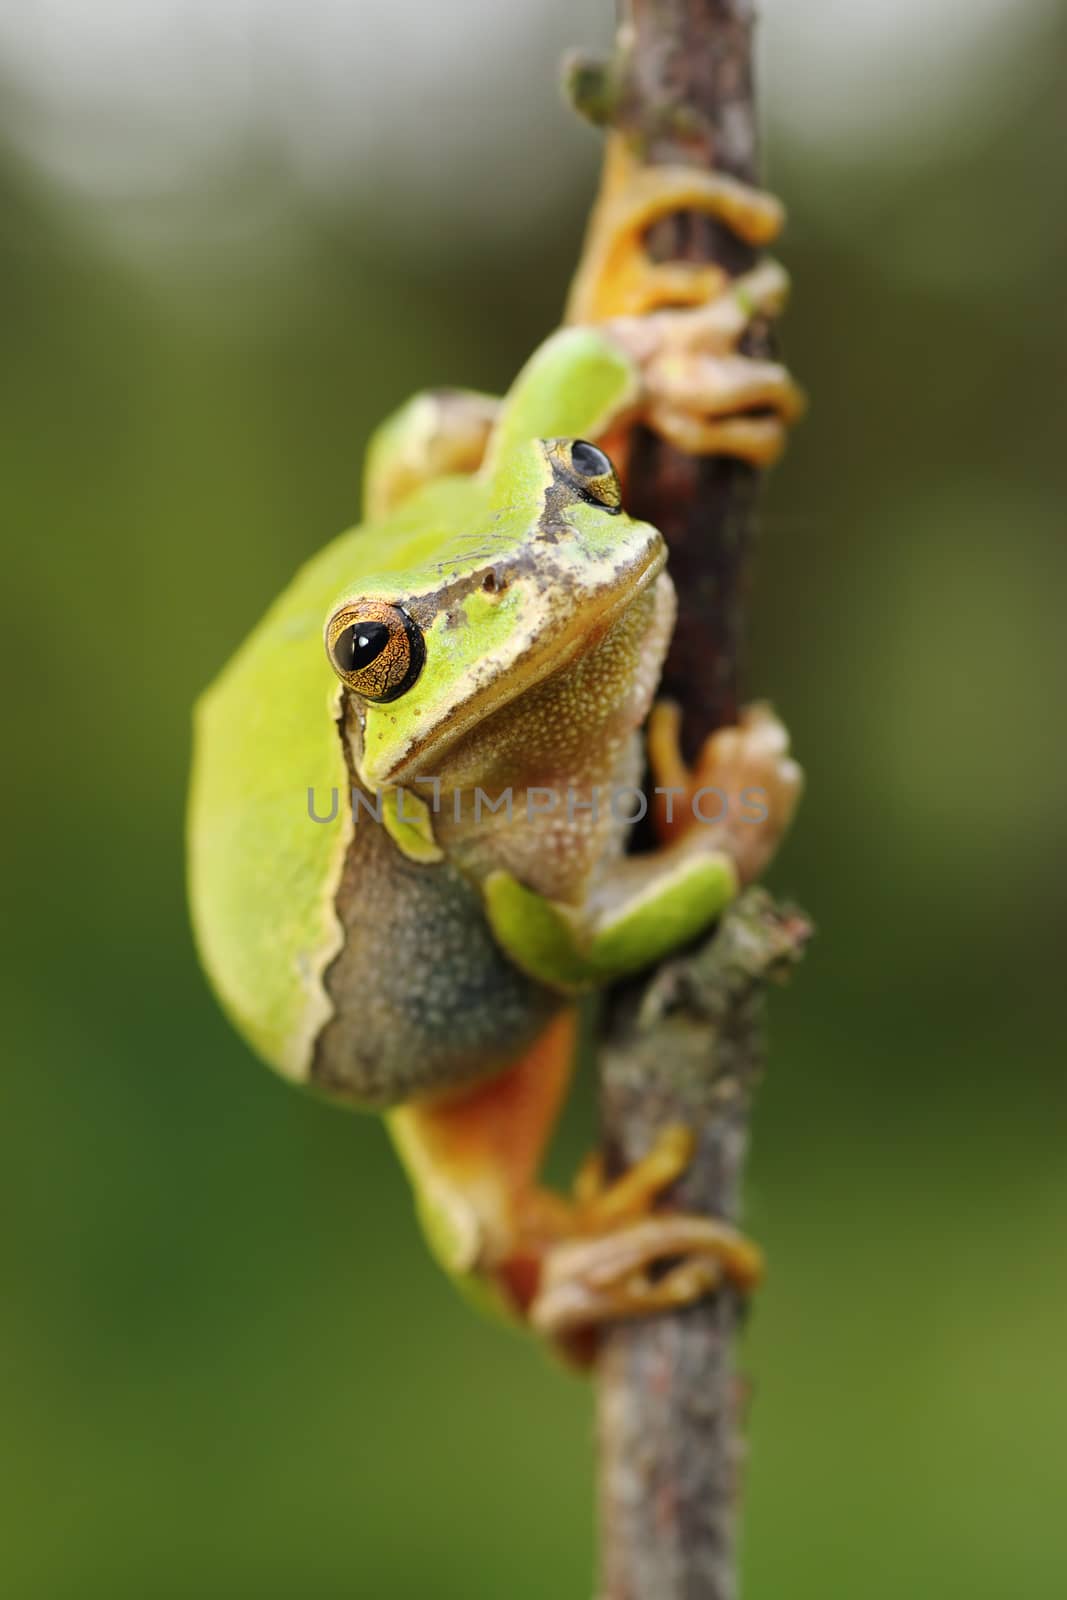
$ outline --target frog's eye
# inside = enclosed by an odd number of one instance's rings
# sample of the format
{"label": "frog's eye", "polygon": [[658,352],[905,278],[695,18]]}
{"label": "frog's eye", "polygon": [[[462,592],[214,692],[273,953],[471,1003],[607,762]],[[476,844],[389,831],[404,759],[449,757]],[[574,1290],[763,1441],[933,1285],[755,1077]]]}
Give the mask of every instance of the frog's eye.
{"label": "frog's eye", "polygon": [[580,477],[596,478],[614,474],[609,458],[598,447],[584,440],[577,440],[571,444],[571,466]]}
{"label": "frog's eye", "polygon": [[570,443],[570,467],[583,498],[608,510],[614,514],[621,510],[621,491],[615,471],[607,455],[592,443],[584,440],[575,440]]}
{"label": "frog's eye", "polygon": [[328,619],[325,635],[327,655],[334,670],[343,683],[364,698],[376,702],[388,702],[405,693],[417,679],[425,660],[425,643],[419,626],[402,607],[377,600],[364,600],[344,604]]}

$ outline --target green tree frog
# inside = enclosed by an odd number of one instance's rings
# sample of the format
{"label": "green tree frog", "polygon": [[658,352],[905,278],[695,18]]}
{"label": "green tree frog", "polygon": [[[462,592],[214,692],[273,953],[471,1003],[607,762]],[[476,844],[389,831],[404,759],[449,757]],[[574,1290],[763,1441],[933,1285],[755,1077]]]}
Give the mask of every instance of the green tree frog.
{"label": "green tree frog", "polygon": [[[411,1180],[429,1243],[448,1272],[555,1337],[699,1294],[723,1272],[747,1288],[759,1275],[758,1251],[723,1223],[652,1209],[689,1155],[685,1130],[669,1129],[643,1162],[609,1185],[587,1166],[571,1199],[540,1188],[537,1172],[575,1061],[577,1003],[584,993],[649,965],[710,927],[741,884],[759,874],[788,822],[802,781],[781,725],[765,705],[711,738],[692,770],[680,758],[675,710],[653,702],[676,611],[663,540],[655,527],[627,516],[621,479],[627,430],[639,419],[688,450],[772,461],[801,400],[784,368],[739,352],[750,319],[776,313],[785,297],[785,273],[769,259],[733,282],[716,269],[653,265],[640,244],[651,222],[677,209],[703,209],[762,245],[781,221],[775,201],[737,183],[684,169],[638,169],[616,143],[564,325],[532,356],[502,401],[460,390],[418,396],[380,429],[368,450],[364,523],[326,546],[297,575],[197,706],[189,823],[190,897],[199,952],[226,1011],[255,1050],[288,1079],[382,1114]],[[659,848],[626,855],[629,816],[653,793]],[[711,787],[729,800],[722,816],[693,805]]]}

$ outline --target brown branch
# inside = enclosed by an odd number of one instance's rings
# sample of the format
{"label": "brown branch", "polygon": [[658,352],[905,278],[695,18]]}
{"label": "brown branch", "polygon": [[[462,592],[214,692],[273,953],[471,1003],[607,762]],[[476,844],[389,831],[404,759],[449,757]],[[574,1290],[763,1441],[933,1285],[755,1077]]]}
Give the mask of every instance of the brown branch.
{"label": "brown branch", "polygon": [[[741,1448],[733,1345],[743,1308],[729,1289],[698,1306],[614,1328],[603,1341],[599,1369],[601,1600],[735,1600],[738,1482]],[[620,1170],[644,1153],[665,1124],[683,1121],[698,1134],[697,1154],[671,1200],[689,1211],[737,1219],[752,1093],[763,1065],[762,1002],[767,981],[794,963],[810,931],[801,913],[777,907],[763,891],[746,894],[702,950],[667,964],[643,987],[615,995],[600,1067],[603,1135],[609,1170]],[[569,73],[572,96],[589,117],[625,132],[648,163],[683,162],[717,168],[750,182],[757,178],[757,137],[752,86],[752,0],[622,0],[617,52],[607,66],[578,59]],[[664,688],[683,705],[686,745],[692,754],[713,728],[736,720],[745,600],[759,473],[725,457],[696,462],[643,432],[631,453],[628,489],[632,509],[664,531],[681,605]],[[752,264],[748,246],[707,218],[679,215],[656,229],[649,243],[661,258],[715,260],[735,274]],[[768,329],[755,328],[746,349],[769,349]]]}
{"label": "brown branch", "polygon": [[[649,164],[681,163],[714,168],[751,183],[757,180],[757,139],[752,70],[752,0],[620,0],[620,26],[616,56],[607,65],[577,56],[570,64],[570,93],[584,114],[625,133]],[[699,459],[682,455],[642,429],[634,445],[627,485],[633,512],[659,525],[670,546],[671,571],[683,600],[662,687],[683,706],[685,742],[692,756],[710,729],[736,721],[745,587],[759,483],[759,472],[742,462],[726,458]],[[650,247],[661,259],[712,260],[736,274],[753,265],[754,251],[711,217],[685,214],[671,218],[652,231]],[[772,345],[768,328],[754,327],[744,349],[764,355]]]}
{"label": "brown branch", "polygon": [[[734,1293],[726,1288],[710,1300],[672,1314],[616,1326],[605,1338],[598,1361],[602,1600],[733,1600],[737,1592],[735,1550],[741,1457],[739,1388],[733,1365],[733,1344],[742,1309]],[[811,930],[800,912],[775,906],[767,893],[754,888],[740,900],[700,952],[665,965],[642,993],[629,993],[617,1008],[601,1057],[601,1106],[605,1146],[615,1167],[625,1166],[648,1150],[658,1129],[682,1121],[699,1135],[696,1158],[674,1193],[674,1202],[687,1210],[734,1219],[738,1213],[752,1093],[763,1066],[762,1002],[766,983],[796,961]]]}

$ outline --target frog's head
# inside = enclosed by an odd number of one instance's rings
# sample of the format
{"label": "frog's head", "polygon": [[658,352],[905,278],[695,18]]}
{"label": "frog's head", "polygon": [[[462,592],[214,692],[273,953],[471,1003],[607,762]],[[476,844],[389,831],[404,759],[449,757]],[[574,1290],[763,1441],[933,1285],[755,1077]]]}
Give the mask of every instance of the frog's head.
{"label": "frog's head", "polygon": [[614,469],[598,447],[581,440],[538,440],[523,444],[494,476],[491,494],[471,496],[469,480],[446,480],[412,499],[382,533],[382,563],[377,573],[338,601],[325,622],[325,645],[333,670],[353,695],[363,728],[360,778],[372,789],[435,773],[437,760],[474,725],[588,651],[662,570],[667,554],[658,530],[625,514]]}

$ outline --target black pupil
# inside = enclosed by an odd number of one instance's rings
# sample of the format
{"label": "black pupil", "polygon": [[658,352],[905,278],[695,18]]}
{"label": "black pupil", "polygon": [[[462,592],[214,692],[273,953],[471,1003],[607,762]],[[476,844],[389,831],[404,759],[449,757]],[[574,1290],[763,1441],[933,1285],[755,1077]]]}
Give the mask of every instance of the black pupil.
{"label": "black pupil", "polygon": [[390,639],[390,630],[386,624],[378,621],[356,622],[344,630],[334,644],[334,655],[339,667],[346,673],[358,672],[373,662],[385,648]]}
{"label": "black pupil", "polygon": [[589,442],[580,440],[573,443],[571,450],[571,463],[575,471],[586,477],[599,477],[612,473],[611,463],[603,452]]}

